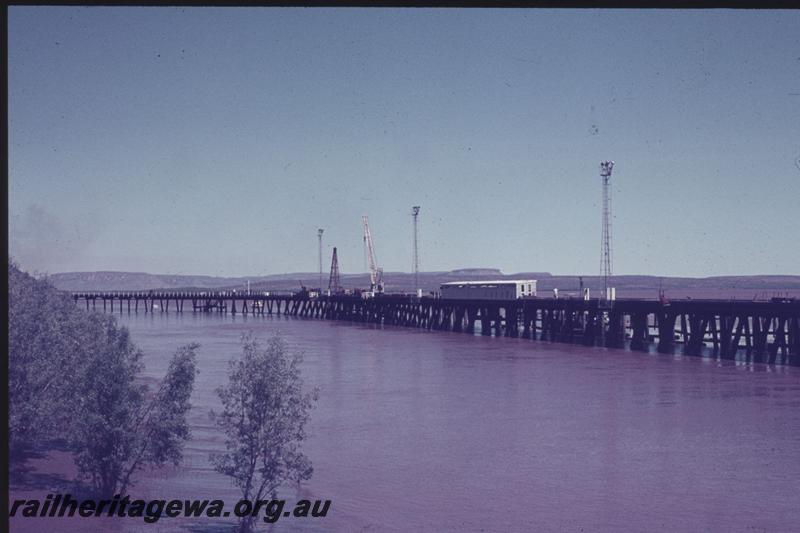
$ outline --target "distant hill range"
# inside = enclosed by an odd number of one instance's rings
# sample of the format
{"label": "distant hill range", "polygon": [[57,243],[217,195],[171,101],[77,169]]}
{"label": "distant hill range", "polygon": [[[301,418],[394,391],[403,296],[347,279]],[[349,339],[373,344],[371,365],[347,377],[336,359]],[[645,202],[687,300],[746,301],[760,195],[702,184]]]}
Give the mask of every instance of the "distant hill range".
{"label": "distant hill range", "polygon": [[[77,291],[176,289],[195,290],[244,290],[249,280],[251,291],[294,291],[303,286],[316,288],[319,284],[319,274],[307,272],[246,277],[228,277],[156,274],[112,271],[74,272],[51,274],[48,279],[60,290]],[[610,284],[616,288],[618,297],[645,298],[656,298],[660,288],[671,298],[744,298],[780,296],[800,296],[800,275],[724,276],[701,278],[667,277],[635,275],[613,276]],[[549,296],[556,287],[563,296],[578,295],[580,286],[580,275],[555,275],[545,272],[531,272],[504,274],[499,269],[485,268],[468,268],[449,271],[419,273],[419,286],[425,293],[438,289],[441,284],[449,281],[511,279],[537,279],[540,296]],[[414,274],[387,271],[383,276],[387,292],[414,292]],[[345,288],[369,288],[369,274],[341,274],[340,281]],[[602,286],[602,277],[582,276],[584,287],[588,287],[594,297]],[[323,275],[323,289],[328,287],[328,273]]]}

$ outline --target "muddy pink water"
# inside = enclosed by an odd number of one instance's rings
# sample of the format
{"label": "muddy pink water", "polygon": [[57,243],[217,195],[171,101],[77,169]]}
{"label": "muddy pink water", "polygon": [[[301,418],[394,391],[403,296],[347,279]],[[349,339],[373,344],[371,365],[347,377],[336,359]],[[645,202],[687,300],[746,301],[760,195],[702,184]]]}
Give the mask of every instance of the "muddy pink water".
{"label": "muddy pink water", "polygon": [[[223,440],[209,422],[207,411],[219,405],[213,390],[226,379],[227,359],[238,354],[241,333],[251,330],[264,339],[279,329],[294,348],[305,352],[304,373],[306,385],[320,387],[320,398],[309,425],[310,437],[304,448],[315,466],[315,476],[298,490],[289,486],[281,494],[290,501],[301,498],[333,500],[327,518],[278,520],[276,531],[797,531],[800,526],[800,369],[737,364],[697,358],[644,354],[529,341],[390,328],[378,329],[351,324],[276,317],[237,318],[187,315],[120,317],[146,354],[147,376],[163,376],[168,355],[180,344],[198,340],[202,345],[191,419],[193,434],[182,466],[142,476],[131,492],[141,498],[221,498],[233,506],[239,495],[229,479],[213,471],[208,462],[209,452],[223,449]],[[75,519],[64,521],[14,519],[12,525],[21,530],[68,529],[75,531],[223,531],[233,522],[213,519],[170,520],[146,526],[136,519]],[[15,485],[11,494],[46,494],[46,488]],[[53,468],[54,461],[38,461],[41,473]]]}

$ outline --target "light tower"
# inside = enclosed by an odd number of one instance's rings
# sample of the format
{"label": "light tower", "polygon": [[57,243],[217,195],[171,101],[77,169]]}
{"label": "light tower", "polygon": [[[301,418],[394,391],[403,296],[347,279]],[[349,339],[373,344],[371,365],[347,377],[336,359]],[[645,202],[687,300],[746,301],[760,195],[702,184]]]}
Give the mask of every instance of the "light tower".
{"label": "light tower", "polygon": [[418,282],[419,266],[418,241],[418,217],[420,209],[420,206],[412,206],[413,226],[413,256],[412,261],[413,261],[414,285],[415,292],[419,293],[419,280]]}
{"label": "light tower", "polygon": [[603,277],[603,293],[602,298],[609,299],[614,299],[608,293],[608,279],[612,274],[611,208],[611,198],[610,179],[614,163],[613,161],[602,161],[600,164],[600,174],[602,181],[602,189],[603,193],[602,206],[602,226],[601,249],[601,274]]}
{"label": "light tower", "polygon": [[319,270],[319,284],[320,292],[322,289],[323,272],[322,267],[322,236],[325,229],[319,228],[318,231],[318,248]]}

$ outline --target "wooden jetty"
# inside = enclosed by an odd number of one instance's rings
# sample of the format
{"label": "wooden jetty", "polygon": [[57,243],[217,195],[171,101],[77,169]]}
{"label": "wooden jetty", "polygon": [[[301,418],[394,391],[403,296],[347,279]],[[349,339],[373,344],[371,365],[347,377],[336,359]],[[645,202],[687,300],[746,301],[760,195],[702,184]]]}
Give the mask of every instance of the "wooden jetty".
{"label": "wooden jetty", "polygon": [[653,347],[659,352],[717,356],[723,359],[736,359],[740,353],[748,361],[772,364],[800,364],[800,302],[792,299],[774,299],[769,301],[699,300],[660,301],[623,299],[613,301],[572,299],[528,298],[513,300],[459,300],[401,295],[380,295],[371,298],[349,295],[311,296],[306,292],[290,294],[243,294],[230,291],[200,292],[168,291],[72,292],[73,300],[89,309],[101,308],[106,312],[151,313],[185,312],[260,315],[284,315],[400,326],[494,336],[517,337],[534,340],[604,346],[646,351]]}

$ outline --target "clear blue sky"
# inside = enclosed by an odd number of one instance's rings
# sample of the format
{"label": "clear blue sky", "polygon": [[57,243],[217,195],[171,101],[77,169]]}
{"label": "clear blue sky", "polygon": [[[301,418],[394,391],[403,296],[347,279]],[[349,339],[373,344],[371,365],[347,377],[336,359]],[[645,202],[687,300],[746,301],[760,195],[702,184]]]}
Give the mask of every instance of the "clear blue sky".
{"label": "clear blue sky", "polygon": [[9,158],[10,250],[23,268],[40,271],[115,270],[242,276],[317,269],[317,227],[324,228],[325,270],[337,245],[342,273],[363,272],[361,214],[369,215],[379,263],[387,270],[411,270],[411,205],[420,205],[420,250],[422,270],[493,266],[506,272],[545,271],[562,274],[595,274],[600,272],[600,160],[615,159],[613,182],[614,273],[699,276],[735,274],[800,274],[800,11],[547,10],[65,7],[10,7],[9,12]]}

